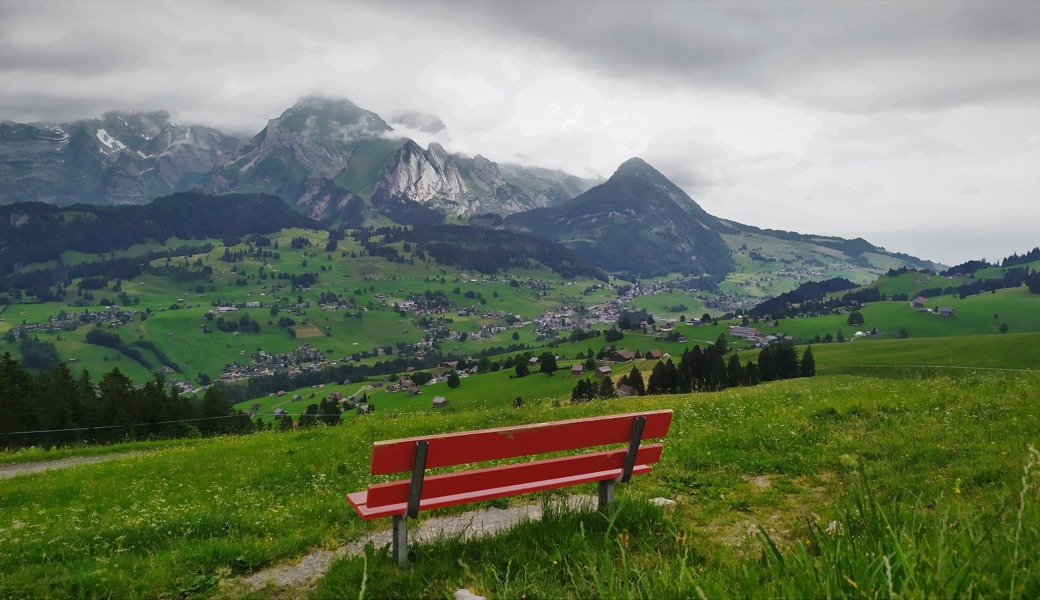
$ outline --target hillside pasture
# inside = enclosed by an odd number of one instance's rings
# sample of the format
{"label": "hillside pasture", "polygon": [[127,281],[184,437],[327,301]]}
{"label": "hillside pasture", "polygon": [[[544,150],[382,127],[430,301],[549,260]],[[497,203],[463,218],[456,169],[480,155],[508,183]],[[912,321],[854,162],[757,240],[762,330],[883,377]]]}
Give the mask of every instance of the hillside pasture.
{"label": "hillside pasture", "polygon": [[[230,579],[302,555],[314,547],[335,548],[389,523],[358,520],[342,497],[373,482],[367,471],[371,442],[382,439],[661,408],[676,411],[661,464],[619,489],[618,511],[606,515],[564,512],[490,542],[413,543],[413,567],[399,571],[383,547],[334,563],[317,596],[418,597],[466,587],[484,596],[594,597],[627,590],[654,597],[740,597],[888,595],[933,596],[941,589],[960,597],[969,581],[981,596],[1007,596],[1013,587],[1027,597],[1040,585],[1040,556],[1022,550],[1040,543],[1038,497],[1029,469],[1028,446],[1040,446],[1035,406],[1040,399],[1040,374],[1013,373],[956,378],[885,380],[840,375],[788,381],[715,393],[591,402],[579,405],[527,402],[521,410],[503,406],[406,414],[380,411],[337,427],[194,441],[118,460],[16,477],[0,486],[0,594],[16,597],[171,597],[231,593]],[[872,528],[873,516],[890,526],[898,547]],[[876,551],[893,559],[893,576],[888,585],[879,558]],[[660,496],[678,502],[669,512],[646,503]],[[839,530],[853,541],[839,549],[829,540]],[[931,533],[944,536],[954,547],[935,546]],[[456,514],[470,506],[430,512],[430,516]],[[509,503],[534,502],[539,496],[524,496]],[[762,557],[774,543],[777,560]],[[591,484],[570,491],[593,494]],[[1016,536],[1016,515],[1026,520]]]}

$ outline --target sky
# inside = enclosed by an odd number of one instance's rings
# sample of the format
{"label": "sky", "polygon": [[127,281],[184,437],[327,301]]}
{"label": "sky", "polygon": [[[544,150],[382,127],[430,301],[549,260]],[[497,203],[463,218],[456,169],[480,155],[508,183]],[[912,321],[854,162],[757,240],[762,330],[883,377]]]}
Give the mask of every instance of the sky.
{"label": "sky", "polygon": [[450,151],[606,179],[626,159],[640,156],[685,190],[710,214],[758,227],[864,239],[885,248],[952,265],[971,259],[997,260],[1040,244],[1040,2],[714,2],[517,0],[233,1],[0,0],[0,121],[61,122],[99,116],[112,109],[167,110],[180,122],[206,124],[249,137],[303,96],[315,94],[346,98],[394,123],[398,114],[417,113],[445,125],[437,134],[394,125],[423,145],[436,140]]}

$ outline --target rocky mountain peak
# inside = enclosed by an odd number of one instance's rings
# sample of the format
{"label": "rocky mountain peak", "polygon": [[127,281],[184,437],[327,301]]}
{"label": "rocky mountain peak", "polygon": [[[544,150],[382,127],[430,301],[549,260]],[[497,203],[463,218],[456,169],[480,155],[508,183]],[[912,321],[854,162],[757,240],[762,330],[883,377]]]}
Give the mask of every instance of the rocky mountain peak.
{"label": "rocky mountain peak", "polygon": [[666,177],[649,164],[639,157],[633,157],[620,164],[611,177],[611,179],[618,177],[630,177],[634,176],[652,179],[658,179],[668,181]]}
{"label": "rocky mountain peak", "polygon": [[276,121],[281,129],[301,134],[326,143],[346,143],[367,137],[375,137],[393,130],[377,113],[363,109],[345,98],[330,98],[318,96],[307,96],[300,99],[291,107],[282,113]]}
{"label": "rocky mountain peak", "polygon": [[440,144],[432,143],[425,151],[413,141],[408,140],[384,170],[376,194],[383,197],[405,199],[417,202],[425,202],[434,198],[442,198],[454,200],[466,191],[466,185],[455,164]]}

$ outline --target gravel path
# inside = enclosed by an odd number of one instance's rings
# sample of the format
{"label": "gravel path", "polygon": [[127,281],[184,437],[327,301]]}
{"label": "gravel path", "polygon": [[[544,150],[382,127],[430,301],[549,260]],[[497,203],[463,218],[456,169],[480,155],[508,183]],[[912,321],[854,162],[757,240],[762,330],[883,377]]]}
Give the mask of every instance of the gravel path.
{"label": "gravel path", "polygon": [[[361,554],[365,546],[371,542],[378,548],[391,543],[391,530],[387,529],[357,539],[335,550],[318,549],[292,562],[274,566],[239,579],[232,583],[229,591],[241,593],[255,592],[266,588],[275,592],[276,598],[294,598],[313,588],[335,559]],[[456,515],[426,519],[417,524],[413,521],[409,522],[409,543],[428,541],[442,537],[461,536],[462,540],[494,535],[522,522],[539,520],[542,515],[541,503],[503,509],[487,508],[470,511]],[[596,506],[597,497],[589,495],[573,495],[566,497],[566,504],[573,509]]]}
{"label": "gravel path", "polygon": [[85,464],[89,464],[133,456],[140,453],[134,452],[125,452],[93,456],[61,459],[0,466],[0,480],[26,474],[42,472],[48,470],[65,468]]}

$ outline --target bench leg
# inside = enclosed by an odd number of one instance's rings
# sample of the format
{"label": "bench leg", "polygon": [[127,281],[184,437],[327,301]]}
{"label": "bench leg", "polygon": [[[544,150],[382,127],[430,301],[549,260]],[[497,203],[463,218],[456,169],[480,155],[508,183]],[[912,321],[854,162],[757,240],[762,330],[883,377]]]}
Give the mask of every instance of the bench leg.
{"label": "bench leg", "polygon": [[392,546],[393,556],[399,567],[407,566],[408,562],[407,557],[407,515],[393,515]]}
{"label": "bench leg", "polygon": [[603,481],[599,481],[599,488],[598,507],[600,511],[605,511],[614,505],[615,480],[605,480]]}

